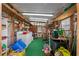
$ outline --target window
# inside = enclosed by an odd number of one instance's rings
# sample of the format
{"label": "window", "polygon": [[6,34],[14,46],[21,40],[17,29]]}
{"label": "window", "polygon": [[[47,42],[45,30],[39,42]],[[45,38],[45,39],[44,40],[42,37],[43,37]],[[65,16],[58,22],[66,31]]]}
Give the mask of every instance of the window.
{"label": "window", "polygon": [[62,22],[61,20],[60,28],[62,28],[66,31],[65,32],[66,37],[70,37],[71,36],[70,27],[70,18],[68,18],[64,19]]}

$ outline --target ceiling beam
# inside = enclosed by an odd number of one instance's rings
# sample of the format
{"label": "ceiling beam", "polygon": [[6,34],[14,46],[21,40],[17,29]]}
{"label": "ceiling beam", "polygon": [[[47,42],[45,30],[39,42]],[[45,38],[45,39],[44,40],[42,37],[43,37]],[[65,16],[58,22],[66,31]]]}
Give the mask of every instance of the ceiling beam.
{"label": "ceiling beam", "polygon": [[2,11],[7,13],[13,16],[17,16],[18,19],[22,20],[26,19],[14,9],[12,8],[7,4],[2,4]]}
{"label": "ceiling beam", "polygon": [[76,12],[76,5],[73,6],[66,11],[64,12],[60,15],[54,19],[52,20],[55,21],[59,21],[71,16],[72,15]]}
{"label": "ceiling beam", "polygon": [[31,25],[33,25],[29,23],[31,22],[28,22],[26,19],[25,21],[26,18],[18,12],[17,11],[16,9],[11,8],[11,4],[10,6],[7,4],[3,3],[2,6],[2,11],[5,12],[11,16],[15,17],[19,20],[27,23]]}

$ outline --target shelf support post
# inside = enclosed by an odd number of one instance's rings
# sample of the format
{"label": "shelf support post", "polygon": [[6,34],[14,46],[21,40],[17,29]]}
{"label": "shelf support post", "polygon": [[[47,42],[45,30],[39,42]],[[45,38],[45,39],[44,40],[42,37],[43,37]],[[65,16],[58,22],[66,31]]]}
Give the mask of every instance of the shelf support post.
{"label": "shelf support post", "polygon": [[15,17],[11,16],[11,44],[15,43],[14,42],[14,18]]}
{"label": "shelf support post", "polygon": [[77,10],[77,50],[76,53],[77,51],[77,56],[79,56],[79,3],[76,4]]}

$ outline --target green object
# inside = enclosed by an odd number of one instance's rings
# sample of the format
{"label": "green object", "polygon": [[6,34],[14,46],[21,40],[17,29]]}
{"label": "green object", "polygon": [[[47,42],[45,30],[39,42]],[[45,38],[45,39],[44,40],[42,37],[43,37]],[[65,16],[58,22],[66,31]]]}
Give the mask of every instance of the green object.
{"label": "green object", "polygon": [[56,29],[54,29],[52,33],[52,35],[54,38],[58,38],[58,30]]}
{"label": "green object", "polygon": [[6,44],[4,44],[3,43],[2,48],[6,48]]}
{"label": "green object", "polygon": [[25,50],[25,55],[30,56],[44,56],[44,52],[42,51],[44,44],[43,39],[41,38],[36,38],[38,39],[34,39]]}
{"label": "green object", "polygon": [[59,28],[58,30],[58,34],[59,36],[63,36],[64,30],[65,29]]}
{"label": "green object", "polygon": [[64,30],[65,29],[60,28],[58,29],[54,29],[54,31],[52,33],[53,37],[58,38],[59,36],[63,36]]}

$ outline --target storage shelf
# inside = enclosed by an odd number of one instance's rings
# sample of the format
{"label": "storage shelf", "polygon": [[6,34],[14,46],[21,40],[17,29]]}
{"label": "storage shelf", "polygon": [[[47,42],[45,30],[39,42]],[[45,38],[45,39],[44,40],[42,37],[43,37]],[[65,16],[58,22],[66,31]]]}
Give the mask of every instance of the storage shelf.
{"label": "storage shelf", "polygon": [[63,41],[68,39],[64,38],[52,38],[52,40],[63,40]]}

